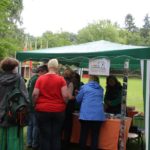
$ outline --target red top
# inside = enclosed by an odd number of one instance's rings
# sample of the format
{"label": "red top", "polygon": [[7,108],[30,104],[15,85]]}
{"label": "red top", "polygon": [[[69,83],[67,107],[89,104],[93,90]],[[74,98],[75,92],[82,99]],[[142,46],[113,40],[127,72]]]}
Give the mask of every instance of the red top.
{"label": "red top", "polygon": [[37,80],[35,86],[35,88],[39,89],[39,97],[37,99],[35,109],[36,111],[49,112],[63,112],[65,110],[66,106],[65,101],[63,99],[61,92],[61,88],[64,86],[66,86],[66,82],[63,77],[60,76],[56,74],[47,74],[40,76]]}

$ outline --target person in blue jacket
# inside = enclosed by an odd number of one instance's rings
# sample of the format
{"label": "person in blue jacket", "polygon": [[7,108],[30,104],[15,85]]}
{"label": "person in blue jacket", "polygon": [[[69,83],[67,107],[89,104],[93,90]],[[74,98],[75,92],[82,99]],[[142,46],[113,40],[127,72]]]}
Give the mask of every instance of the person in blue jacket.
{"label": "person in blue jacket", "polygon": [[105,117],[103,105],[103,89],[99,84],[99,77],[94,75],[90,75],[88,83],[82,86],[76,97],[77,102],[81,104],[80,109],[80,113],[79,117],[81,126],[80,135],[80,141],[79,141],[81,150],[85,150],[86,148],[86,143],[89,131],[90,129],[91,133],[91,150],[96,150],[97,148],[99,133],[99,131],[103,121],[105,121]]}

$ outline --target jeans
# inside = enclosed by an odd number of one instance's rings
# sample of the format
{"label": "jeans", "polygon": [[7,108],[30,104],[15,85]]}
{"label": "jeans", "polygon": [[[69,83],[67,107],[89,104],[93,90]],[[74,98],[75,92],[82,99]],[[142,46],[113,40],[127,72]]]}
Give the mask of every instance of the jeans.
{"label": "jeans", "polygon": [[35,118],[35,113],[33,112],[31,113],[29,113],[29,121],[27,129],[27,144],[28,146],[37,147],[39,146],[39,131],[36,116]]}
{"label": "jeans", "polygon": [[62,128],[65,116],[65,113],[63,112],[36,112],[37,119],[39,127],[40,135],[40,150],[61,150],[61,136]]}
{"label": "jeans", "polygon": [[91,132],[91,150],[97,150],[98,139],[99,135],[99,130],[102,122],[100,121],[90,121],[80,120],[81,125],[80,140],[80,142],[79,140],[81,150],[86,150],[86,145],[87,139],[89,132],[90,130]]}

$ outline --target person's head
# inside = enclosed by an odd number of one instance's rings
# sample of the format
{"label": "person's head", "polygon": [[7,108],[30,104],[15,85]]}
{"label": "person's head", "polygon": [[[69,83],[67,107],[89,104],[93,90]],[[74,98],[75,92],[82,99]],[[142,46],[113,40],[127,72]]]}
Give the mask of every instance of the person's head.
{"label": "person's head", "polygon": [[107,81],[105,82],[107,82],[107,86],[112,86],[112,87],[119,83],[119,82],[115,76],[113,75],[111,75],[107,77]]}
{"label": "person's head", "polygon": [[5,58],[1,61],[0,65],[1,69],[5,72],[11,72],[16,73],[17,72],[17,68],[19,65],[19,61],[14,58],[8,57],[6,58]]}
{"label": "person's head", "polygon": [[44,74],[48,72],[48,68],[47,65],[42,65],[38,67],[36,71],[39,76]]}
{"label": "person's head", "polygon": [[77,72],[73,72],[73,79],[77,80],[80,84],[80,79],[81,81],[80,76]]}
{"label": "person's head", "polygon": [[89,80],[90,81],[94,81],[99,83],[99,76],[95,75],[90,75]]}
{"label": "person's head", "polygon": [[72,79],[73,75],[73,71],[69,68],[67,68],[66,70],[65,68],[63,75],[65,79],[70,79],[68,80]]}
{"label": "person's head", "polygon": [[50,59],[48,63],[48,70],[51,71],[57,72],[58,70],[59,64],[57,59]]}

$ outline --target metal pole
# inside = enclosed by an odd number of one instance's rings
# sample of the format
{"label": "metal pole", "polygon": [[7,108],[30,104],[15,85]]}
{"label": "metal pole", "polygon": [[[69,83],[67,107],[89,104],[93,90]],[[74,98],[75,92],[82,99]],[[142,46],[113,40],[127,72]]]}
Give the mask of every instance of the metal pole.
{"label": "metal pole", "polygon": [[120,128],[119,143],[119,150],[125,150],[126,146],[126,139],[125,135],[126,137],[125,132],[126,128],[125,124],[126,114],[126,107],[127,91],[128,80],[129,64],[129,60],[126,60],[124,64],[124,73],[123,82],[122,97],[121,112],[121,124]]}

